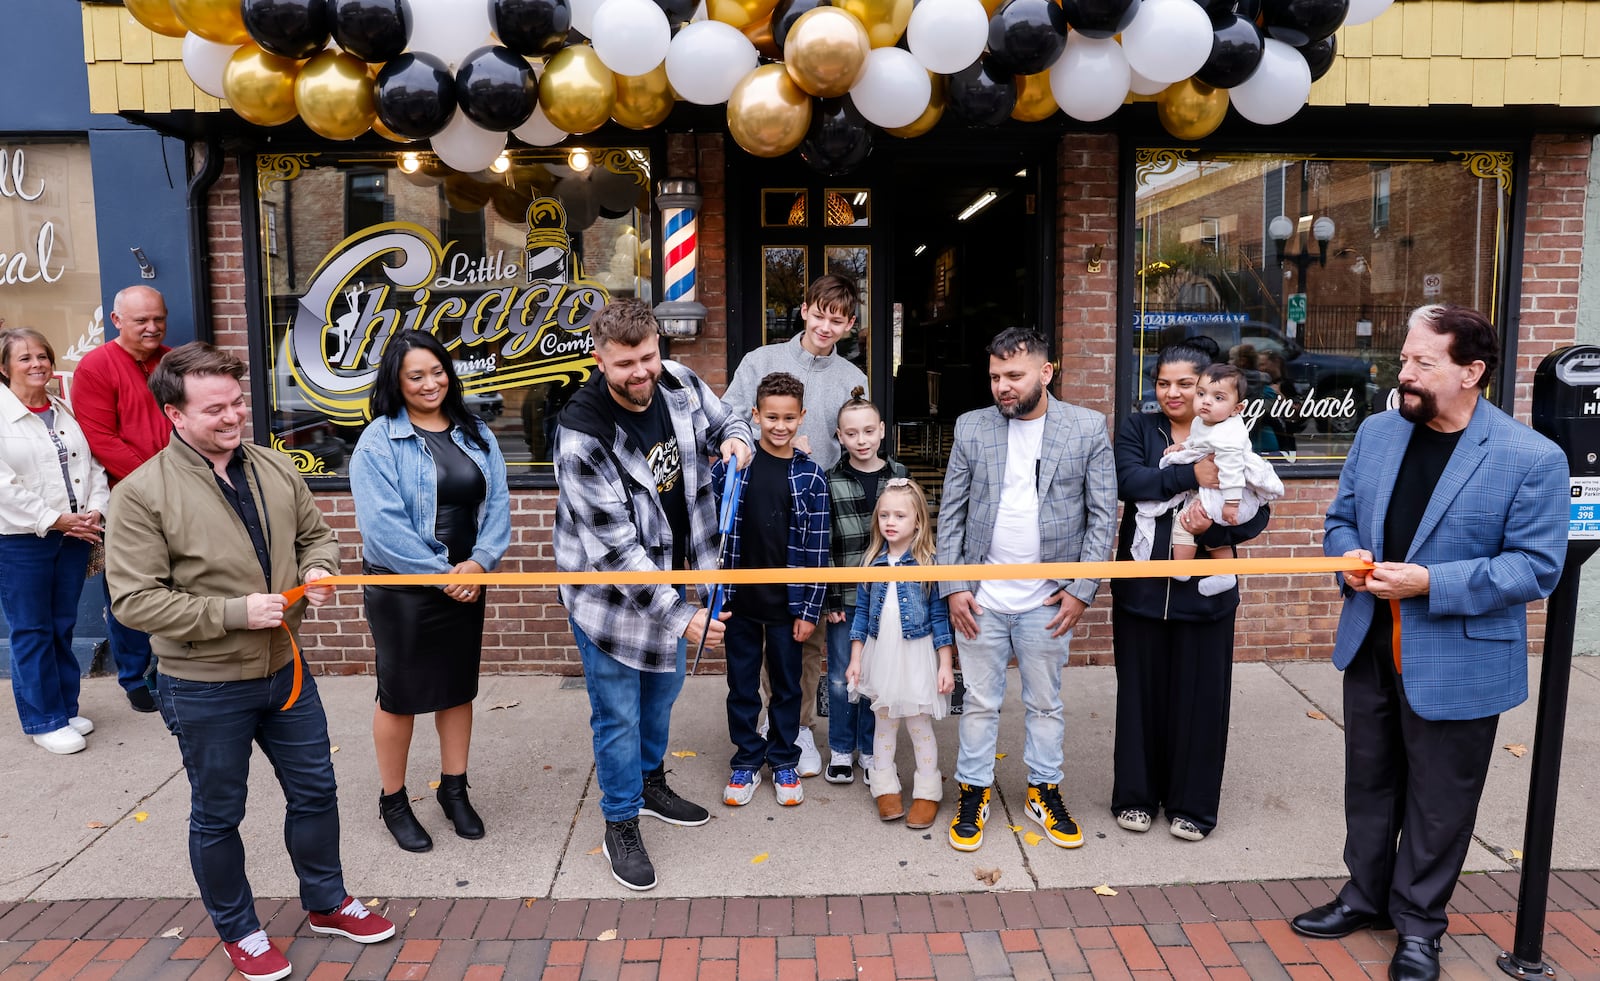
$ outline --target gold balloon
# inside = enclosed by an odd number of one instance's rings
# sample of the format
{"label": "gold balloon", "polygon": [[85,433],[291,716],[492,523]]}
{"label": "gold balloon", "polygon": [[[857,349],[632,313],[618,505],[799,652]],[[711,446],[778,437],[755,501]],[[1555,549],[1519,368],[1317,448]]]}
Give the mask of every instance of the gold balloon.
{"label": "gold balloon", "polygon": [[296,116],[295,80],[301,65],[298,61],[268,53],[252,43],[241,46],[230,58],[223,72],[223,90],[230,105],[239,116],[256,125],[273,126],[288,122]]}
{"label": "gold balloon", "polygon": [[913,9],[913,0],[834,0],[833,5],[855,16],[866,29],[872,48],[895,46],[905,32]]}
{"label": "gold balloon", "polygon": [[372,131],[389,141],[402,144],[417,142],[411,138],[396,133],[383,124],[382,120],[375,116],[371,127]]}
{"label": "gold balloon", "polygon": [[811,122],[812,100],[794,83],[782,64],[768,64],[754,69],[736,86],[727,103],[728,124],[731,134],[739,145],[753,155],[768,158],[781,156],[795,149],[804,139]]}
{"label": "gold balloon", "polygon": [[782,59],[782,51],[777,44],[774,36],[770,13],[759,20],[739,29],[756,48],[761,56],[775,61]]}
{"label": "gold balloon", "polygon": [[779,0],[707,0],[707,11],[710,18],[727,23],[741,30],[764,19],[769,19]]}
{"label": "gold balloon", "polygon": [[365,64],[354,56],[339,51],[325,50],[315,56],[302,67],[295,81],[295,101],[302,118],[313,131],[329,140],[351,140],[367,132],[376,118],[374,88]]}
{"label": "gold balloon", "polygon": [[675,101],[663,62],[650,72],[639,76],[616,76],[616,97],[611,116],[620,126],[635,130],[647,130],[662,123],[672,111]]}
{"label": "gold balloon", "polygon": [[1017,98],[1015,106],[1010,117],[1023,122],[1035,122],[1044,120],[1055,114],[1059,108],[1050,86],[1049,72],[1045,71],[1034,75],[1016,75]]}
{"label": "gold balloon", "polygon": [[825,98],[843,96],[859,76],[871,47],[867,32],[855,16],[837,7],[817,7],[800,16],[790,30],[784,42],[785,66],[789,75],[800,89],[812,95]]}
{"label": "gold balloon", "polygon": [[889,134],[899,138],[913,138],[923,135],[932,129],[942,117],[946,104],[946,82],[944,76],[930,72],[931,90],[929,105],[917,119],[906,126],[886,129]]}
{"label": "gold balloon", "polygon": [[539,103],[552,125],[569,133],[580,134],[596,130],[609,119],[616,99],[617,87],[614,74],[603,64],[591,46],[582,44],[567,46],[548,60],[539,85]]}
{"label": "gold balloon", "polygon": [[242,4],[237,0],[169,0],[178,19],[191,31],[204,39],[223,44],[236,45],[251,41],[242,18]]}
{"label": "gold balloon", "polygon": [[173,8],[170,0],[124,0],[127,11],[139,23],[155,33],[166,36],[180,38],[186,34],[188,29],[184,25]]}
{"label": "gold balloon", "polygon": [[1006,0],[981,0],[987,15],[991,18],[1004,3]]}
{"label": "gold balloon", "polygon": [[1226,89],[1215,88],[1191,78],[1169,86],[1157,97],[1157,112],[1161,123],[1172,136],[1185,140],[1199,140],[1209,135],[1219,127],[1225,118],[1230,103]]}

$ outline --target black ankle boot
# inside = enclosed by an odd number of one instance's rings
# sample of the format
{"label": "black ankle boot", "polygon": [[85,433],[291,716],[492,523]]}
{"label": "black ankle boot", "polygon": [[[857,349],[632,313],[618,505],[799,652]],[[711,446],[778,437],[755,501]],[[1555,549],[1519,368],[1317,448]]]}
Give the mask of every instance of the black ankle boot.
{"label": "black ankle boot", "polygon": [[474,840],[482,838],[486,832],[481,819],[472,806],[468,797],[468,785],[466,773],[454,775],[441,774],[440,782],[436,797],[441,807],[454,826],[457,835],[465,839]]}
{"label": "black ankle boot", "polygon": [[418,853],[430,851],[433,846],[432,839],[418,821],[412,810],[406,788],[402,786],[396,793],[379,796],[380,814],[386,826],[399,846],[404,850]]}

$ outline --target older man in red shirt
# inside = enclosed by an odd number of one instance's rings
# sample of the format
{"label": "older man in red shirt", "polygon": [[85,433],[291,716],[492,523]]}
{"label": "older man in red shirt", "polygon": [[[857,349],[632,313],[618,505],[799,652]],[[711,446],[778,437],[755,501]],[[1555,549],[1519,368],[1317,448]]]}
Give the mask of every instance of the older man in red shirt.
{"label": "older man in red shirt", "polygon": [[[146,286],[129,286],[115,295],[111,319],[118,336],[87,354],[74,372],[70,393],[73,408],[95,458],[105,467],[113,486],[167,446],[172,428],[148,387],[148,378],[169,348],[163,344],[167,326],[167,310],[161,292]],[[107,593],[105,613],[111,651],[119,679],[133,709],[144,713],[157,710],[150,687],[151,646],[147,635],[118,623],[112,614]]]}

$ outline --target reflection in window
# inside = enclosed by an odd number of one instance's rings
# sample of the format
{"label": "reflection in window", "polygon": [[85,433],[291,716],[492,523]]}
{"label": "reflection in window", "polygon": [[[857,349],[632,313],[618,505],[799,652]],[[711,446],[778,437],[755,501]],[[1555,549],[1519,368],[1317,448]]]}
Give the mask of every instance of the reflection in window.
{"label": "reflection in window", "polygon": [[764,324],[764,344],[786,340],[801,332],[803,321],[800,311],[809,281],[806,249],[801,246],[767,246],[762,249],[762,304]]}
{"label": "reflection in window", "polygon": [[1396,382],[1398,353],[1410,312],[1423,303],[1457,302],[1496,317],[1507,263],[1504,248],[1510,201],[1512,162],[1510,153],[1440,153],[1403,158],[1329,159],[1186,151],[1146,150],[1138,153],[1133,268],[1136,293],[1125,377],[1133,411],[1157,411],[1153,391],[1155,353],[1166,343],[1202,337],[1247,373],[1255,393],[1248,407],[1257,451],[1282,463],[1337,464],[1343,460],[1356,427],[1368,414],[1388,408]]}
{"label": "reflection in window", "polygon": [[838,341],[838,352],[859,367],[870,377],[870,318],[871,302],[869,293],[871,276],[870,249],[865,246],[826,246],[825,251],[825,273],[839,275],[856,285],[860,298],[855,329]]}
{"label": "reflection in window", "polygon": [[871,202],[870,191],[866,189],[829,189],[825,195],[825,226],[830,227],[868,227],[870,223],[870,208]]}
{"label": "reflection in window", "polygon": [[808,193],[803,189],[763,189],[762,194],[762,225],[767,227],[802,226],[806,224]]}

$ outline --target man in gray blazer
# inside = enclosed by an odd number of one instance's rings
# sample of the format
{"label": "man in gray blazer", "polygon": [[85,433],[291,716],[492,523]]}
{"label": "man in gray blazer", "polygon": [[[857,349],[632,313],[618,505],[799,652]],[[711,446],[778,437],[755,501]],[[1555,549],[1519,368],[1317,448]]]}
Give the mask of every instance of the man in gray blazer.
{"label": "man in gray blazer", "polygon": [[[1117,502],[1113,453],[1103,415],[1052,398],[1046,390],[1053,373],[1044,336],[1029,328],[1008,328],[989,344],[991,389],[997,406],[963,414],[957,422],[940,508],[937,539],[938,564],[1101,561],[1111,554]],[[1060,795],[1066,726],[1060,688],[1073,628],[1098,591],[1097,579],[1047,579],[942,583],[956,631],[966,691],[957,768],[960,796],[949,834],[952,848],[971,852],[981,845],[993,780],[1000,708],[1005,692],[1007,663],[1014,657],[1019,667],[1025,711],[1024,759],[1029,771],[1026,811],[1054,844],[1068,849],[1082,846],[1083,837]]]}

